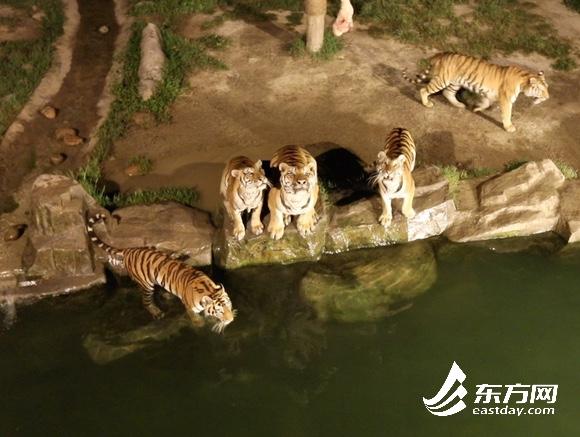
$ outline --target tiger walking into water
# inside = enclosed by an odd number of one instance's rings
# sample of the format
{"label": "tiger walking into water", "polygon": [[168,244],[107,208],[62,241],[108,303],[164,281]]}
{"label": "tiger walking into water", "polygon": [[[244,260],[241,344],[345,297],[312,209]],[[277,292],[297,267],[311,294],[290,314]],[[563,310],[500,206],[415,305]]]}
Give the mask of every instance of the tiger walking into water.
{"label": "tiger walking into water", "polygon": [[110,263],[115,266],[121,266],[125,268],[131,278],[142,287],[142,298],[144,306],[155,319],[162,318],[164,314],[154,302],[154,292],[155,286],[159,286],[176,296],[181,300],[188,312],[195,314],[202,314],[206,317],[215,321],[213,330],[220,333],[235,319],[235,312],[232,308],[231,301],[223,285],[217,284],[203,272],[173,258],[168,254],[154,248],[144,247],[117,249],[103,242],[96,234],[94,230],[94,224],[106,217],[102,214],[98,214],[93,217],[88,218],[86,226],[87,232],[91,241],[106,252]]}

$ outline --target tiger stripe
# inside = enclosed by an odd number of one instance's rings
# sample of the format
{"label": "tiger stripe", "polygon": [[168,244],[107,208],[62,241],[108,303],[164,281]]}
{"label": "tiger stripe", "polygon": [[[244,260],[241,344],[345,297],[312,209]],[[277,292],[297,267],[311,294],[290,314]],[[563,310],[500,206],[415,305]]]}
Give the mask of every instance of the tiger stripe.
{"label": "tiger stripe", "polygon": [[446,52],[437,54],[429,59],[430,68],[421,75],[417,75],[416,79],[410,79],[403,71],[403,77],[410,82],[425,84],[420,90],[421,101],[423,105],[430,108],[434,104],[430,101],[429,96],[438,92],[442,91],[445,98],[454,106],[460,108],[465,108],[464,104],[457,99],[457,92],[463,88],[480,95],[480,100],[473,110],[477,112],[487,109],[493,102],[497,100],[501,109],[503,128],[509,132],[515,131],[511,118],[513,105],[520,93],[534,99],[534,105],[549,99],[548,86],[542,71],[535,73],[518,66],[512,65],[504,66],[490,63],[480,58],[454,53]]}
{"label": "tiger stripe", "polygon": [[416,147],[411,134],[406,128],[395,128],[387,135],[383,149],[378,154],[375,164],[376,171],[371,177],[371,183],[377,186],[381,197],[383,209],[379,221],[383,226],[388,227],[392,220],[392,198],[403,198],[402,212],[405,217],[412,218],[416,215],[412,206],[415,190],[415,185],[412,175],[416,160]]}
{"label": "tiger stripe", "polygon": [[218,319],[213,329],[218,332],[222,332],[225,327],[234,320],[235,314],[230,300],[223,286],[215,283],[209,276],[197,269],[173,258],[169,255],[154,248],[148,247],[138,247],[122,249],[115,248],[107,244],[98,237],[94,230],[95,223],[105,218],[104,214],[98,214],[87,219],[86,229],[90,240],[107,253],[111,263],[124,266],[129,276],[142,288],[142,303],[155,319],[162,317],[163,313],[154,302],[154,294],[155,286],[159,286],[179,298],[188,311],[198,314],[202,312],[206,316]]}

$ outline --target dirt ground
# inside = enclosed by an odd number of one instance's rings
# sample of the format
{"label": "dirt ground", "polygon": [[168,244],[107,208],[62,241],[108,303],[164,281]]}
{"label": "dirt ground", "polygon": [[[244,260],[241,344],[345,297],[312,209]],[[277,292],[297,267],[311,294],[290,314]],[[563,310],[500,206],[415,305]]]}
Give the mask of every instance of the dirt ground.
{"label": "dirt ground", "polygon": [[[408,127],[416,139],[419,163],[462,164],[466,166],[499,168],[511,160],[552,158],[580,168],[580,70],[562,74],[550,69],[551,61],[539,56],[525,57],[521,55],[492,59],[499,63],[514,62],[546,73],[551,99],[535,107],[522,93],[515,106],[513,120],[518,131],[511,134],[502,130],[498,105],[481,114],[453,107],[441,96],[434,97],[435,107],[429,110],[420,104],[417,88],[402,79],[401,72],[405,67],[414,72],[417,61],[433,53],[386,39],[373,39],[361,27],[344,37],[346,46],[336,59],[328,62],[317,62],[308,58],[294,59],[288,53],[287,46],[303,29],[289,30],[284,14],[280,14],[276,22],[254,23],[227,21],[214,31],[232,39],[232,44],[226,51],[215,54],[230,67],[227,71],[195,72],[189,79],[190,89],[181,96],[173,106],[171,123],[148,128],[133,126],[125,138],[116,143],[113,155],[105,164],[105,176],[125,190],[173,185],[197,186],[202,194],[200,207],[213,210],[219,200],[218,191],[219,177],[225,161],[234,155],[243,154],[253,158],[269,159],[276,149],[285,144],[315,145],[318,151],[339,146],[348,148],[367,161],[371,161],[381,147],[387,131],[396,126]],[[122,172],[131,158],[141,154],[148,156],[155,162],[150,175],[129,178]],[[567,15],[562,35],[580,41],[580,14]],[[196,37],[201,34],[200,24],[209,18],[197,16],[183,26],[185,36]],[[559,15],[553,11],[548,16],[558,19]]]}
{"label": "dirt ground", "polygon": [[[55,137],[56,128],[69,127],[76,129],[81,137],[87,140],[98,120],[98,103],[104,88],[106,77],[112,65],[114,43],[118,29],[114,14],[114,4],[112,0],[80,0],[78,3],[81,20],[74,47],[71,68],[57,94],[48,103],[58,109],[58,117],[52,121],[38,114],[26,124],[24,131],[12,145],[0,155],[0,204],[13,193],[24,179],[33,177],[44,172],[58,171],[65,172],[72,170],[81,165],[82,146],[64,146]],[[49,157],[56,153],[64,153],[68,159],[58,166],[51,165]],[[111,30],[105,35],[98,32],[98,28],[106,24]]]}

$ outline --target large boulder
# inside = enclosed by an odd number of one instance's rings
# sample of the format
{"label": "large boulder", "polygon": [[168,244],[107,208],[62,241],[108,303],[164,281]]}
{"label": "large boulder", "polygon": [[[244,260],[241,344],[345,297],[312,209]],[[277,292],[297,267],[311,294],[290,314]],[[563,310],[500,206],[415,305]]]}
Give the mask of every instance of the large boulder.
{"label": "large boulder", "polygon": [[453,220],[455,209],[453,201],[449,193],[449,184],[442,174],[439,168],[432,166],[416,170],[413,174],[416,184],[416,191],[413,205],[417,214],[413,219],[407,219],[400,213],[401,207],[401,200],[395,200],[393,221],[388,228],[383,227],[378,220],[382,210],[382,203],[379,196],[375,195],[344,204],[339,204],[334,208],[327,233],[325,253],[336,253],[361,248],[377,247],[395,243],[419,240],[442,234]]}
{"label": "large boulder", "polygon": [[30,202],[30,221],[28,233],[30,249],[24,260],[25,269],[28,276],[39,277],[44,279],[64,277],[87,276],[100,272],[93,260],[91,249],[85,230],[85,216],[87,210],[98,208],[96,202],[86,192],[79,183],[67,177],[58,175],[41,175],[35,181],[32,186]]}
{"label": "large boulder", "polygon": [[211,264],[212,250],[212,242],[215,231],[208,213],[176,203],[170,202],[161,204],[131,206],[115,210],[112,214],[114,219],[107,221],[108,236],[104,234],[102,226],[96,227],[97,233],[108,243],[115,247],[119,248],[152,246],[158,249],[177,253],[186,257],[186,263],[196,266],[203,266]]}
{"label": "large boulder", "polygon": [[558,233],[570,243],[576,243],[580,241],[580,180],[570,180],[565,183],[560,192],[560,213],[561,219],[558,228]]}
{"label": "large boulder", "polygon": [[214,244],[214,259],[219,266],[226,269],[233,269],[251,265],[270,264],[286,264],[309,261],[316,261],[322,256],[328,222],[325,203],[322,199],[317,206],[320,218],[312,234],[303,237],[298,233],[295,223],[295,217],[286,228],[283,237],[279,240],[274,240],[270,238],[266,230],[269,219],[268,215],[264,220],[265,229],[263,234],[256,236],[247,228],[245,240],[239,241],[233,236],[231,223],[226,219],[217,234]]}
{"label": "large boulder", "polygon": [[558,227],[560,198],[558,191],[564,182],[564,176],[551,159],[537,162],[530,162],[514,170],[481,182],[463,181],[459,186],[459,197],[466,201],[457,201],[458,213],[452,226],[447,230],[446,235],[450,240],[461,242],[532,235],[552,231]]}
{"label": "large boulder", "polygon": [[344,322],[358,322],[375,320],[386,317],[408,307],[412,299],[428,290],[436,282],[437,271],[436,260],[431,246],[425,242],[415,242],[409,244],[347,253],[326,257],[306,274],[300,283],[300,292],[305,301],[311,305],[320,319]]}

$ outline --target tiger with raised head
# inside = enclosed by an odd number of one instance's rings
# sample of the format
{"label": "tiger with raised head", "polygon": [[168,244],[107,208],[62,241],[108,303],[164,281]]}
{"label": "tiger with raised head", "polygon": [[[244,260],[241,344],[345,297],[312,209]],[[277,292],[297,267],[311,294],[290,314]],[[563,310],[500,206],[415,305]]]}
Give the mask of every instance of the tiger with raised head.
{"label": "tiger with raised head", "polygon": [[403,198],[402,211],[403,215],[408,218],[412,218],[416,215],[412,205],[415,192],[415,185],[412,173],[415,167],[416,153],[416,147],[410,132],[403,128],[395,128],[388,135],[383,149],[378,154],[375,164],[375,171],[371,178],[371,183],[377,186],[382,200],[383,211],[379,218],[379,222],[387,228],[392,220],[392,198]]}
{"label": "tiger with raised head", "polygon": [[267,230],[271,238],[278,240],[283,236],[285,228],[290,222],[292,216],[297,216],[296,226],[300,235],[304,237],[313,232],[317,220],[317,216],[315,208],[318,200],[319,190],[317,170],[317,163],[311,154],[305,149],[299,146],[289,145],[281,148],[275,153],[270,163],[270,167],[277,168],[280,172],[280,187],[274,187],[269,191],[268,204],[270,212],[270,219]]}
{"label": "tiger with raised head", "polygon": [[117,249],[103,242],[96,234],[93,228],[96,222],[105,218],[104,214],[98,214],[93,217],[88,218],[86,226],[87,232],[91,241],[106,252],[110,263],[115,266],[121,266],[125,268],[131,278],[142,287],[142,300],[145,307],[155,319],[162,318],[164,314],[154,302],[154,289],[156,285],[175,295],[182,301],[188,312],[195,314],[201,314],[211,319],[215,319],[213,330],[220,333],[234,320],[235,314],[229,297],[222,284],[217,284],[204,273],[154,248],[144,247]]}
{"label": "tiger with raised head", "polygon": [[242,218],[242,211],[252,211],[250,222],[250,230],[256,235],[262,234],[264,228],[260,217],[263,205],[264,191],[267,187],[271,185],[266,177],[260,160],[254,163],[252,160],[244,156],[239,156],[229,160],[222,174],[220,189],[226,211],[234,226],[233,231],[234,237],[239,240],[243,239],[245,235],[245,227]]}
{"label": "tiger with raised head", "polygon": [[412,82],[426,84],[420,91],[420,96],[423,105],[429,108],[434,106],[428,97],[442,90],[443,95],[454,107],[465,108],[464,104],[457,100],[457,93],[462,87],[480,95],[480,101],[472,111],[476,112],[483,111],[496,101],[499,101],[504,129],[510,133],[516,130],[511,121],[513,105],[521,92],[534,99],[534,105],[549,99],[548,86],[543,72],[534,73],[518,66],[502,66],[490,63],[482,59],[455,53],[446,52],[435,55],[429,59],[430,67],[421,74],[414,80],[404,77]]}

